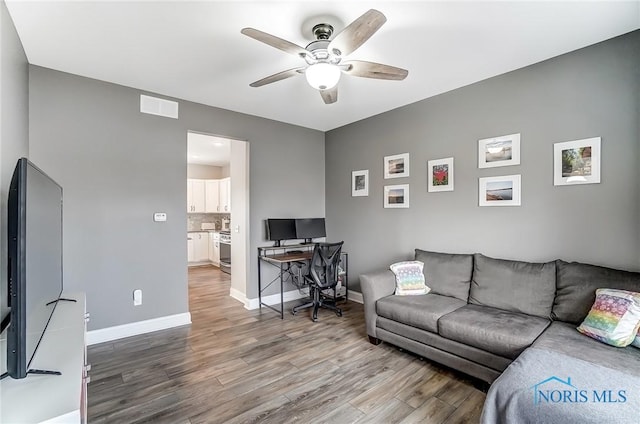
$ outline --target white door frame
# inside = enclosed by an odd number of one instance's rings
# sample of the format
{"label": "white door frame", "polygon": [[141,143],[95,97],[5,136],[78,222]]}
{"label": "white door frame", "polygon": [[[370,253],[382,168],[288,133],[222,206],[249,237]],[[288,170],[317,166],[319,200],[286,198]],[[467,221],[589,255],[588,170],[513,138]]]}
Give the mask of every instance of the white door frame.
{"label": "white door frame", "polygon": [[231,248],[232,266],[230,296],[246,304],[247,285],[250,277],[250,262],[249,258],[250,242],[250,206],[249,202],[250,196],[250,183],[249,142],[224,135],[218,135],[200,131],[188,130],[187,132],[197,133],[209,136],[223,138],[229,140],[231,149],[230,162],[230,179],[231,185],[230,189],[231,195],[231,230],[232,239]]}

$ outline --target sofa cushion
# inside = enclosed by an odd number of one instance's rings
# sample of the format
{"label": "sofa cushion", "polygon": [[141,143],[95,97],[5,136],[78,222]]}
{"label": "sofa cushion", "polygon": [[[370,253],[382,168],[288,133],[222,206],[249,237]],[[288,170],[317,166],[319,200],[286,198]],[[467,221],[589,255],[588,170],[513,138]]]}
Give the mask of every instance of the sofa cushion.
{"label": "sofa cushion", "polygon": [[541,318],[480,305],[469,304],[443,316],[438,321],[438,329],[440,335],[455,341],[473,346],[504,357],[514,359],[525,349],[532,344],[550,323],[549,319]]}
{"label": "sofa cushion", "polygon": [[395,321],[390,320],[383,317],[378,317],[377,322],[378,328],[407,338],[466,359],[495,370],[502,371],[512,362],[512,359],[505,358],[475,347],[457,342],[443,337],[433,332],[427,331]]}
{"label": "sofa cushion", "polygon": [[431,293],[454,297],[467,302],[469,293],[470,282],[473,270],[473,256],[469,254],[451,254],[425,251],[419,249],[415,249],[415,260],[423,262],[426,285],[431,288]]}
{"label": "sofa cushion", "polygon": [[555,262],[541,263],[533,263],[490,258],[480,254],[476,254],[474,260],[474,268],[469,297],[469,303],[493,307],[514,312],[519,312],[543,318],[550,318],[556,289],[556,267]]}
{"label": "sofa cushion", "polygon": [[548,327],[538,339],[534,342],[533,347],[557,352],[569,356],[600,365],[640,377],[640,350],[633,347],[619,348],[604,344],[590,338],[578,332],[574,325],[566,323],[555,321]]}
{"label": "sofa cushion", "polygon": [[377,315],[425,330],[437,333],[438,329],[437,322],[440,317],[465,305],[467,303],[455,298],[429,293],[429,294],[417,296],[388,296],[378,300],[376,304]]}
{"label": "sofa cushion", "polygon": [[556,263],[557,275],[557,290],[553,306],[552,319],[578,324],[586,317],[595,300],[595,291],[599,288],[610,288],[640,292],[640,273],[623,271],[609,268],[574,262],[568,263],[559,259]]}
{"label": "sofa cushion", "polygon": [[577,330],[585,335],[607,344],[618,347],[625,347],[632,343],[637,334],[640,323],[640,293],[614,289],[596,289],[596,301],[587,316]]}

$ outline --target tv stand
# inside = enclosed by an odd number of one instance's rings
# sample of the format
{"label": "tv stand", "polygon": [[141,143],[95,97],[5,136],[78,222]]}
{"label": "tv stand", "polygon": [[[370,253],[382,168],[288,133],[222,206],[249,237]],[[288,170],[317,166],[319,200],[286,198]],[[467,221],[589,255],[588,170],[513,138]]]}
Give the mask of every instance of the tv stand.
{"label": "tv stand", "polygon": [[[60,302],[56,307],[31,364],[27,377],[22,379],[5,378],[0,383],[0,423],[40,423],[44,422],[71,423],[87,422],[86,407],[87,385],[88,381],[86,359],[86,344],[85,339],[86,327],[85,296],[81,293],[65,293],[65,299],[78,299],[72,302]],[[6,333],[2,333],[0,349],[6,350]],[[2,371],[6,371],[6,364],[2,363]],[[46,371],[53,369],[59,371]]]}
{"label": "tv stand", "polygon": [[58,299],[53,301],[47,302],[45,306],[48,306],[59,301],[76,302],[77,302],[77,300],[69,298],[60,298]]}
{"label": "tv stand", "polygon": [[63,374],[59,371],[43,370],[37,369],[29,369],[27,372],[28,376],[29,374],[38,375],[61,375]]}

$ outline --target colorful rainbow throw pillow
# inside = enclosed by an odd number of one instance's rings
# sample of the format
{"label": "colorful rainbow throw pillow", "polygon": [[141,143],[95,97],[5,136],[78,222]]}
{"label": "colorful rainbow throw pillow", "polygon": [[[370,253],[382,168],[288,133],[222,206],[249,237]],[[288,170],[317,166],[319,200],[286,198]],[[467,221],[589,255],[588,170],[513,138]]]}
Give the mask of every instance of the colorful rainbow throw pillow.
{"label": "colorful rainbow throw pillow", "polygon": [[625,347],[632,343],[638,334],[640,326],[640,293],[623,290],[609,289],[597,289],[595,302],[587,316],[577,330],[586,335],[604,343],[618,347]]}
{"label": "colorful rainbow throw pillow", "polygon": [[633,346],[640,348],[640,329],[639,329],[637,334],[634,340],[631,344]]}
{"label": "colorful rainbow throw pillow", "polygon": [[425,283],[425,278],[423,273],[424,263],[420,261],[405,261],[392,264],[390,267],[391,271],[395,274],[396,280],[396,286],[395,295],[421,295],[426,294],[431,290]]}

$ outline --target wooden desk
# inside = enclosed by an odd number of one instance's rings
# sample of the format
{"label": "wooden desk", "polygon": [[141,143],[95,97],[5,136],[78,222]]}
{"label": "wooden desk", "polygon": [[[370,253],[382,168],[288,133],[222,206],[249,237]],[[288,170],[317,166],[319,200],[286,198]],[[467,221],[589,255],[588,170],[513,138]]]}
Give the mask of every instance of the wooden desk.
{"label": "wooden desk", "polygon": [[271,255],[265,255],[261,258],[265,261],[275,263],[289,263],[299,261],[306,261],[311,259],[313,251],[311,250],[300,253],[287,253]]}
{"label": "wooden desk", "polygon": [[[259,307],[264,306],[281,314],[281,319],[284,319],[284,279],[285,273],[289,271],[292,263],[301,262],[310,262],[313,252],[314,244],[301,244],[299,245],[289,245],[277,247],[272,246],[266,247],[258,247],[258,275]],[[280,308],[277,309],[267,304],[262,301],[262,292],[278,280],[280,281]],[[270,282],[263,288],[261,275],[262,273],[261,266],[262,261],[279,268],[279,275]],[[342,282],[345,287],[345,302],[348,294],[348,254],[345,252],[341,252],[341,263],[343,271],[340,275],[342,278]],[[291,252],[296,249],[299,252]]]}

